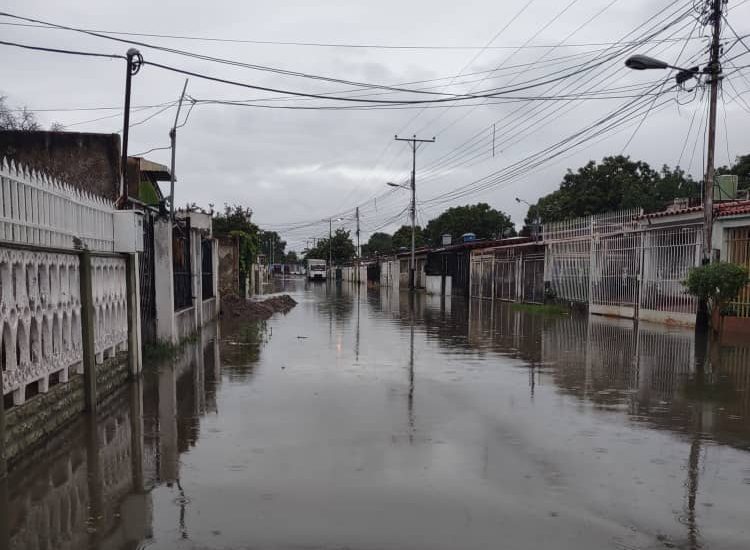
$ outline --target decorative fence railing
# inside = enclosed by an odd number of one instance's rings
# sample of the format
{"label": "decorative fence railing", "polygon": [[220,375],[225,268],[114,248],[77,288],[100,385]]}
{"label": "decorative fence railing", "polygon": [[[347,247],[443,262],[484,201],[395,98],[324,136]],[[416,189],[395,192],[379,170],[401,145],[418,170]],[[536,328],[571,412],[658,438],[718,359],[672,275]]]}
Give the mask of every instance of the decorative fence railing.
{"label": "decorative fence railing", "polygon": [[[77,255],[64,253],[39,252],[0,247],[0,367],[2,371],[4,395],[13,394],[14,405],[22,404],[28,396],[47,391],[50,385],[67,382],[70,373],[82,373],[79,260]],[[125,260],[118,258],[92,257],[95,319],[95,347],[98,362],[127,346],[127,324],[125,284]]]}
{"label": "decorative fence railing", "polygon": [[119,257],[101,255],[114,249],[113,205],[109,201],[3,160],[0,164],[0,368],[3,378],[3,396],[12,395],[13,404],[21,404],[30,396],[48,391],[51,385],[67,382],[70,374],[82,372],[81,303],[79,269],[79,257],[73,250],[79,248],[92,249],[92,272],[95,316],[95,348],[98,362],[127,345],[127,333],[125,260]]}
{"label": "decorative fence railing", "polygon": [[68,249],[78,248],[77,243],[95,251],[112,251],[114,246],[113,225],[113,205],[108,200],[50,178],[44,174],[28,170],[4,159],[0,163],[0,240],[40,246]]}
{"label": "decorative fence railing", "polygon": [[637,208],[588,216],[544,224],[542,229],[543,241],[547,243],[555,241],[564,241],[590,237],[595,234],[602,235],[616,234],[637,228],[638,224],[638,219],[643,213],[643,209]]}
{"label": "decorative fence railing", "polygon": [[[728,254],[728,261],[750,268],[750,227],[739,227],[727,231],[726,242]],[[735,300],[729,305],[732,310],[732,314],[738,317],[750,317],[750,284],[743,289]]]}
{"label": "decorative fence railing", "polygon": [[683,283],[689,270],[700,263],[702,232],[701,224],[676,228],[651,230],[643,233],[643,263],[640,293],[640,309],[647,310],[692,314],[697,311],[697,300],[687,293]]}
{"label": "decorative fence railing", "polygon": [[544,253],[522,250],[511,247],[486,250],[472,256],[470,264],[471,281],[470,290],[470,297],[507,301],[538,303],[543,302],[544,290]]}
{"label": "decorative fence railing", "polygon": [[[628,210],[566,221],[545,225],[545,240],[537,249],[512,246],[474,250],[470,264],[471,272],[470,296],[485,299],[539,303],[549,296],[563,301],[587,304],[592,312],[596,313],[678,324],[693,324],[697,308],[697,301],[687,293],[683,283],[690,269],[700,264],[700,248],[702,240],[702,225],[694,221],[685,225],[656,228],[640,219],[641,210]],[[743,228],[730,233],[730,259],[750,265],[750,230]],[[738,315],[750,315],[750,285],[732,306]]]}

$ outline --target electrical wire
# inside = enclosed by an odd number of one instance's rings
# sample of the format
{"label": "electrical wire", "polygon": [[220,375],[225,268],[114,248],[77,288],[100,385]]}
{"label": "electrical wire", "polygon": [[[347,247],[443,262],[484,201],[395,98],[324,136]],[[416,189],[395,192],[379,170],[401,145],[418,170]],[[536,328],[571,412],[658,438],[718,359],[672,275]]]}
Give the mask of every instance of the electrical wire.
{"label": "electrical wire", "polygon": [[70,50],[37,46],[1,40],[0,41],[0,45],[10,46],[25,49],[44,52],[82,56],[102,58],[119,59],[126,59],[126,57],[118,54],[106,54],[93,52]]}
{"label": "electrical wire", "polygon": [[[157,38],[196,41],[258,45],[270,45],[308,47],[360,49],[407,50],[508,50],[519,48],[515,45],[482,46],[478,45],[394,45],[371,43],[334,43],[303,41],[283,41],[239,39],[167,34],[134,32],[81,28],[81,32],[97,33],[108,35],[131,36],[150,38]],[[0,22],[0,25],[27,28],[34,28],[52,30],[68,30],[45,24]],[[567,44],[567,47],[575,48],[580,47],[605,46],[613,43],[610,42],[583,42]],[[550,44],[532,44],[524,47],[528,49],[545,49],[553,46]],[[748,0],[736,6],[743,4]]]}

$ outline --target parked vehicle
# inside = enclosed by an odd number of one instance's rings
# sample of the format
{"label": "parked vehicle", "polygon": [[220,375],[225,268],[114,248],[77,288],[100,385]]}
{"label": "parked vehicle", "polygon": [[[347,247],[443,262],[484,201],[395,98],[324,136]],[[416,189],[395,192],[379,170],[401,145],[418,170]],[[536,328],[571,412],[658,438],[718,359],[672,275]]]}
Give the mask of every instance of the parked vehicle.
{"label": "parked vehicle", "polygon": [[307,274],[308,280],[326,280],[326,261],[317,259],[309,259],[306,261],[307,267]]}

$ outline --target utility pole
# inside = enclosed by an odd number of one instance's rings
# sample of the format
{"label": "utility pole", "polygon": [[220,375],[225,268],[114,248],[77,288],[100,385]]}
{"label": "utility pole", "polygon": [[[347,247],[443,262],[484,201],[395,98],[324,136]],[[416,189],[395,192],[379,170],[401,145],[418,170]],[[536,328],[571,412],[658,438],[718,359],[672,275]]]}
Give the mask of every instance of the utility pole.
{"label": "utility pole", "polygon": [[176,133],[177,125],[182,105],[185,95],[188,83],[188,79],[186,79],[180,98],[173,126],[169,133],[171,149],[171,159],[170,182],[170,220],[174,223],[174,189],[176,178],[175,173],[176,151]]}
{"label": "utility pole", "polygon": [[[702,255],[702,265],[710,264],[712,257],[713,200],[715,169],[715,155],[717,104],[719,87],[722,77],[722,69],[720,61],[721,47],[720,39],[722,15],[722,7],[726,0],[708,0],[711,4],[709,20],[712,26],[712,38],[710,52],[710,59],[707,71],[710,89],[709,118],[706,169],[703,193],[704,225]],[[701,301],[698,308],[696,326],[702,328],[707,327],[709,323],[708,307],[706,301]]]}
{"label": "utility pole", "polygon": [[329,218],[329,270],[332,270],[332,218]]}
{"label": "utility pole", "polygon": [[131,84],[132,76],[138,73],[143,63],[143,59],[139,51],[134,48],[129,48],[126,53],[126,76],[125,87],[124,110],[121,165],[121,194],[118,207],[123,208],[128,201],[129,195],[127,172],[128,145],[130,118]]}
{"label": "utility pole", "polygon": [[414,134],[412,138],[399,138],[397,134],[394,140],[407,142],[412,150],[411,194],[412,192],[411,209],[411,224],[412,228],[411,241],[410,271],[409,276],[409,286],[410,290],[415,290],[415,272],[416,268],[415,255],[415,230],[416,208],[416,154],[417,150],[422,143],[434,143],[436,138],[426,139],[418,139]]}
{"label": "utility pole", "polygon": [[713,193],[715,170],[715,152],[717,109],[718,94],[722,70],[720,62],[721,45],[720,41],[722,14],[722,6],[726,0],[709,0],[711,4],[711,13],[710,20],[712,27],[712,38],[709,64],[707,73],[709,78],[710,92],[709,117],[708,137],[705,181],[704,188],[704,223],[705,227],[703,249],[703,263],[707,265],[711,261],[713,213]]}
{"label": "utility pole", "polygon": [[357,249],[356,248],[357,255],[356,253],[358,261],[360,258],[360,226],[359,207],[356,207],[356,227]]}

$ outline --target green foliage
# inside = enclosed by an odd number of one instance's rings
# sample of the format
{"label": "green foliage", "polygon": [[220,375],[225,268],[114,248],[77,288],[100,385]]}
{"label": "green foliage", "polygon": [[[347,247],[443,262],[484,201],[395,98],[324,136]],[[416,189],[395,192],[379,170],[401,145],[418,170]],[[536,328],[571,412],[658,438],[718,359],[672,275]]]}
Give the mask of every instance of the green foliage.
{"label": "green foliage", "polygon": [[152,343],[144,344],[142,350],[143,361],[150,366],[157,366],[167,360],[177,358],[181,356],[186,345],[196,343],[199,337],[198,333],[193,333],[195,334],[185,337],[176,344],[165,340],[159,340]]}
{"label": "green foliage", "polygon": [[213,219],[213,231],[216,236],[224,236],[228,235],[233,231],[243,232],[249,234],[257,234],[259,229],[251,220],[253,213],[252,209],[238,204],[231,205],[225,204],[223,213],[215,215]]}
{"label": "green foliage", "polygon": [[277,232],[264,230],[260,236],[260,249],[262,254],[266,255],[269,263],[270,263],[272,257],[275,263],[284,263],[286,243]]}
{"label": "green foliage", "polygon": [[734,300],[742,289],[748,282],[748,269],[742,266],[726,262],[718,262],[691,269],[684,283],[688,292],[699,299],[708,303],[712,311],[718,310],[721,316],[725,314],[727,305]]}
{"label": "green foliage", "polygon": [[159,197],[155,189],[153,184],[148,180],[144,180],[139,183],[138,199],[146,204],[153,205],[158,205],[159,201]]}
{"label": "green foliage", "polygon": [[516,232],[509,216],[503,212],[494,209],[484,202],[473,205],[469,205],[450,208],[428,223],[424,231],[425,240],[432,246],[440,246],[442,242],[442,234],[450,233],[454,241],[460,238],[464,233],[475,233],[478,239],[485,239],[500,238],[504,236],[515,236]]}
{"label": "green foliage", "polygon": [[286,264],[294,264],[299,263],[299,259],[297,253],[294,251],[289,251],[285,256],[285,260],[284,260]]}
{"label": "green foliage", "polygon": [[253,213],[251,209],[238,204],[232,205],[225,204],[223,213],[215,215],[213,219],[213,232],[216,237],[236,237],[239,242],[239,261],[241,274],[248,273],[257,256],[259,248],[259,228],[251,220]]}
{"label": "green foliage", "polygon": [[701,186],[678,167],[673,170],[666,166],[662,167],[661,171],[655,171],[645,162],[631,160],[624,156],[604,157],[601,163],[591,161],[576,172],[569,170],[563,179],[558,190],[543,197],[529,209],[525,222],[528,228],[535,221],[538,215],[543,223],[623,209],[642,207],[647,213],[663,209],[676,198],[686,198],[699,197]]}
{"label": "green foliage", "polygon": [[[410,225],[403,225],[392,235],[392,250],[397,251],[402,248],[411,249],[411,239],[412,231]],[[417,248],[427,245],[423,231],[420,226],[415,226],[415,247]]]}
{"label": "green foliage", "polygon": [[371,235],[367,243],[362,246],[362,256],[365,257],[375,256],[379,254],[388,254],[392,252],[393,248],[393,237],[387,233],[381,232],[376,232]]}
{"label": "green foliage", "polygon": [[738,175],[738,189],[742,190],[746,189],[750,189],[750,154],[747,155],[743,155],[736,157],[735,162],[731,167],[724,166],[717,169],[717,173],[721,175],[729,174]]}
{"label": "green foliage", "polygon": [[[349,262],[354,258],[356,250],[349,231],[339,228],[335,230],[332,237],[330,250],[334,264],[339,264]],[[320,239],[316,247],[309,249],[305,256],[306,259],[322,259],[328,261],[329,257],[329,239]]]}

